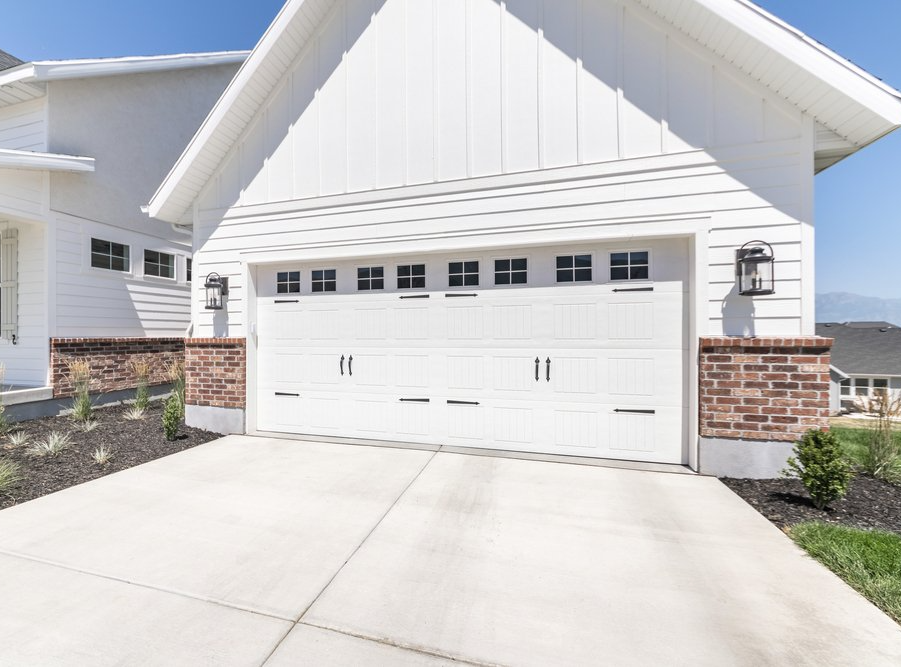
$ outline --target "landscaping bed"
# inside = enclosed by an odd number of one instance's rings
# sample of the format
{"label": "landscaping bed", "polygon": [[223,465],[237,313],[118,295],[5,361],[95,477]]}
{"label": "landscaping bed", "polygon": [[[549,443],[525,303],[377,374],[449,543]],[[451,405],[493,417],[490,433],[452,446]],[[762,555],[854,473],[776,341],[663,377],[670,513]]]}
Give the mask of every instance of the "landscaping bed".
{"label": "landscaping bed", "polygon": [[[98,425],[89,432],[82,431],[72,419],[66,416],[50,417],[25,421],[14,425],[14,429],[26,435],[27,443],[15,447],[8,436],[0,436],[0,463],[5,461],[16,464],[20,479],[0,492],[0,509],[8,507],[199,445],[221,437],[217,434],[181,425],[175,440],[169,442],[164,435],[161,421],[163,401],[149,404],[143,419],[127,420],[125,416],[130,406],[118,406],[96,409],[93,416]],[[56,455],[36,456],[28,451],[30,446],[47,438],[53,432],[68,433],[72,442]],[[107,463],[99,464],[93,458],[94,451],[104,447],[111,454]]]}

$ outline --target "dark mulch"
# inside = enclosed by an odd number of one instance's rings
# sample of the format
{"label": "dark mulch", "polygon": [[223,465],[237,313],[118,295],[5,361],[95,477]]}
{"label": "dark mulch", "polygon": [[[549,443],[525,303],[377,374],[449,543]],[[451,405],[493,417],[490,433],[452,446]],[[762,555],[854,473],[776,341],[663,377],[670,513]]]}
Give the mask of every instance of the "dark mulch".
{"label": "dark mulch", "polygon": [[[53,430],[71,433],[72,445],[55,457],[35,457],[27,452],[28,446],[13,448],[6,437],[0,437],[0,460],[10,460],[18,463],[23,479],[0,494],[0,509],[8,507],[199,445],[222,436],[217,434],[181,425],[176,441],[167,441],[163,434],[161,418],[163,401],[151,403],[143,420],[130,421],[123,418],[128,406],[116,406],[94,410],[99,426],[89,433],[80,432],[73,421],[65,416],[44,418],[26,421],[15,425],[18,429],[27,432],[30,444],[42,439]],[[113,451],[112,459],[101,467],[91,457],[92,451],[104,445]]]}
{"label": "dark mulch", "polygon": [[859,474],[853,478],[846,496],[830,505],[826,510],[816,510],[800,481],[796,479],[771,479],[765,480],[724,478],[720,480],[772,522],[783,529],[804,521],[819,521],[866,529],[879,529],[901,534],[901,486],[895,486],[866,475]]}

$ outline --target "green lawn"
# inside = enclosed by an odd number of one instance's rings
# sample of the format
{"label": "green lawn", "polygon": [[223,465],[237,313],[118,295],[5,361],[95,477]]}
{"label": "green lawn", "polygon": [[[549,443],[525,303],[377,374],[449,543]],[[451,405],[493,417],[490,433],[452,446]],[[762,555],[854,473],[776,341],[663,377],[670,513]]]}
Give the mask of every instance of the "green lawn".
{"label": "green lawn", "polygon": [[[867,428],[854,428],[834,426],[829,429],[838,438],[847,457],[855,468],[866,469],[866,455],[867,443],[873,431]],[[894,481],[901,476],[901,462],[900,460],[894,477],[888,479]],[[901,451],[901,431],[894,433],[895,441]]]}
{"label": "green lawn", "polygon": [[901,535],[889,532],[860,530],[843,526],[812,522],[794,525],[789,532],[791,537],[814,558],[826,566],[897,622],[901,624]]}

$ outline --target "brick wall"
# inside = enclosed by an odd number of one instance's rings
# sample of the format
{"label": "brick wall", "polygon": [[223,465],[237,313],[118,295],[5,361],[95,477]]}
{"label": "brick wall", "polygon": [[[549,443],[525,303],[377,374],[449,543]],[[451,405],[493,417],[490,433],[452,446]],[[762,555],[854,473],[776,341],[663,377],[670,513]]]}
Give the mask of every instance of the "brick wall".
{"label": "brick wall", "polygon": [[816,337],[782,338],[748,338],[718,337],[700,339],[699,398],[700,419],[699,424],[701,436],[761,440],[793,441],[810,428],[828,428],[829,404],[829,368],[832,339]]}
{"label": "brick wall", "polygon": [[184,360],[184,338],[54,338],[50,341],[51,355],[51,379],[54,397],[72,397],[75,392],[69,378],[69,363],[75,360],[87,360],[91,367],[91,393],[104,393],[119,390],[132,389],[137,386],[137,379],[130,366],[130,360],[146,359],[152,367],[148,385],[168,384],[167,367],[173,362]]}
{"label": "brick wall", "polygon": [[242,338],[194,338],[185,340],[186,372],[186,404],[191,405],[244,409],[246,404],[246,340]]}

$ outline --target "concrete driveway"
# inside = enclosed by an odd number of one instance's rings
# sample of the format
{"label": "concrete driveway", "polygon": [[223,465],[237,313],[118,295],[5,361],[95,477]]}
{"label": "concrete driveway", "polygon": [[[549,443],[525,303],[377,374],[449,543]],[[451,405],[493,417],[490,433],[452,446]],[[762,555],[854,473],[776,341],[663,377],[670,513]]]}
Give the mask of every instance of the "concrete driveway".
{"label": "concrete driveway", "polygon": [[901,665],[901,629],[822,567],[803,556],[787,538],[713,478],[415,450],[326,444],[234,436],[0,512],[0,665],[435,665],[452,663],[528,665]]}

